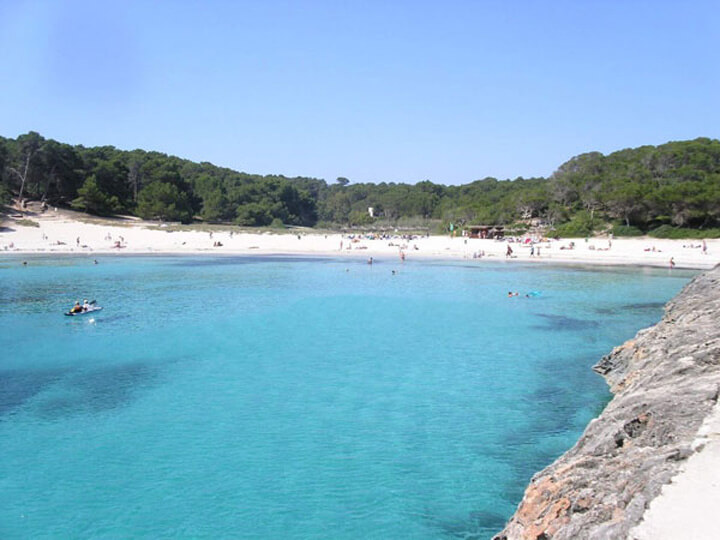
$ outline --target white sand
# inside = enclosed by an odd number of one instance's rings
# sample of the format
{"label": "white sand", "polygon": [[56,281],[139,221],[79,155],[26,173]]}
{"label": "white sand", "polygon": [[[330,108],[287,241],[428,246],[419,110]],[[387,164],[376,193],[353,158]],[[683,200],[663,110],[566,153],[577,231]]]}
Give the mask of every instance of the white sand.
{"label": "white sand", "polygon": [[704,421],[693,446],[700,451],[692,455],[684,465],[680,473],[673,478],[672,483],[664,486],[660,496],[652,500],[642,522],[630,532],[629,537],[634,540],[674,540],[678,539],[713,540],[720,538],[720,526],[714,521],[715,513],[720,506],[720,407],[716,406],[713,414]]}
{"label": "white sand", "polygon": [[[400,260],[401,250],[408,259],[427,257],[449,259],[473,259],[473,253],[485,253],[481,260],[655,266],[668,268],[672,257],[677,268],[706,269],[720,263],[720,240],[707,240],[707,254],[702,253],[700,240],[663,240],[648,238],[616,238],[611,241],[606,238],[595,238],[587,241],[574,239],[575,249],[562,249],[570,244],[570,240],[553,241],[536,244],[534,257],[530,255],[530,245],[491,240],[467,239],[460,237],[436,236],[405,240],[400,238],[351,240],[340,234],[320,234],[311,230],[277,233],[230,233],[230,227],[219,227],[211,234],[186,227],[173,231],[176,227],[132,220],[96,220],[92,224],[79,214],[49,209],[46,213],[29,215],[28,219],[38,223],[39,227],[19,225],[16,219],[6,219],[0,232],[0,252],[23,254],[84,254],[89,256],[101,254],[182,254],[279,254],[349,256]],[[509,244],[514,254],[508,259],[505,252]],[[214,248],[214,242],[221,242],[222,246]],[[122,247],[114,247],[119,240]]]}

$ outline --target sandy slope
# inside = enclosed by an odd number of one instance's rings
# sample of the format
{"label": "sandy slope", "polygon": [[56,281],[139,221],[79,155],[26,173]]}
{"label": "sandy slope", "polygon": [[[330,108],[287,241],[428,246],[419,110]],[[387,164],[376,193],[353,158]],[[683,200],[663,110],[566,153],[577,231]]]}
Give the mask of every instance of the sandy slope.
{"label": "sandy slope", "polygon": [[[671,257],[678,268],[710,268],[720,262],[720,240],[707,240],[707,254],[702,254],[701,241],[661,240],[649,238],[575,240],[575,249],[562,249],[570,244],[570,240],[545,242],[536,245],[533,257],[529,245],[502,241],[456,238],[445,236],[422,237],[410,240],[395,237],[382,239],[351,239],[345,234],[319,234],[309,230],[281,233],[236,233],[228,227],[217,227],[213,232],[196,230],[189,227],[177,227],[133,220],[88,220],[78,213],[50,210],[44,213],[29,214],[27,218],[41,225],[37,227],[18,224],[19,219],[6,218],[0,231],[0,252],[23,254],[41,253],[106,254],[188,253],[237,254],[301,254],[395,258],[399,259],[402,250],[407,258],[429,257],[451,259],[473,259],[474,254],[484,253],[482,260],[508,260],[505,253],[509,244],[514,251],[510,260],[532,262],[565,262],[595,264],[624,264],[668,267]],[[223,246],[214,246],[219,241]]]}

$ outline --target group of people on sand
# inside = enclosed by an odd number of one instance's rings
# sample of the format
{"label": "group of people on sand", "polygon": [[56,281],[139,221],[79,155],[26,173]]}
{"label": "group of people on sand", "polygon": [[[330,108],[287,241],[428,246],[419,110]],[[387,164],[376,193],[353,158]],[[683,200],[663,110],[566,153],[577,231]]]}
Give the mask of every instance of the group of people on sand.
{"label": "group of people on sand", "polygon": [[698,244],[696,245],[692,243],[688,244],[690,245],[683,244],[682,248],[689,248],[693,249],[698,248],[696,249],[701,249],[703,255],[707,255],[707,245],[706,240],[702,239],[702,244]]}
{"label": "group of people on sand", "polygon": [[80,301],[76,301],[74,305],[70,310],[70,313],[79,313],[86,312],[91,309],[91,305],[86,298],[81,306]]}

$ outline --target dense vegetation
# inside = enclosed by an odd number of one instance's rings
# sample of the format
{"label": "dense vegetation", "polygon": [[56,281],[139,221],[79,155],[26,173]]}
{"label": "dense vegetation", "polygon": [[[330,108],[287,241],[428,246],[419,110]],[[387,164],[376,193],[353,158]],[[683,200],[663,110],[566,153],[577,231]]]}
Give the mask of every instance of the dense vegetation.
{"label": "dense vegetation", "polygon": [[[599,230],[611,230],[617,235],[654,234],[660,236],[720,236],[720,141],[706,138],[617,151],[606,156],[596,152],[579,155],[562,164],[550,178],[499,180],[490,177],[460,186],[446,186],[424,181],[414,185],[390,183],[353,184],[343,177],[331,184],[315,178],[254,175],[144,150],[122,151],[110,146],[88,148],[60,143],[31,132],[13,139],[0,138],[0,197],[46,200],[49,204],[66,206],[100,215],[127,213],[145,218],[189,222],[196,218],[211,222],[232,222],[245,226],[292,225],[314,226],[401,225],[437,225],[441,230],[450,223],[524,226],[535,217],[565,236],[585,236]],[[368,213],[368,207],[374,208],[374,217]]]}

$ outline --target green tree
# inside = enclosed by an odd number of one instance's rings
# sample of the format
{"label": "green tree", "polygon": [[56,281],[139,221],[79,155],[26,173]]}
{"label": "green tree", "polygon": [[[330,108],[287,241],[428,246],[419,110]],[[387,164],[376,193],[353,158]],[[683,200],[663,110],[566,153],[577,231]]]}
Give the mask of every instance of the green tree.
{"label": "green tree", "polygon": [[18,199],[22,201],[26,185],[30,179],[32,170],[31,168],[44,141],[43,137],[37,132],[32,131],[24,135],[18,137],[17,142],[18,151],[17,162],[17,166],[10,166],[8,170],[16,176],[19,184]]}
{"label": "green tree", "polygon": [[324,221],[334,223],[347,224],[352,207],[348,194],[342,191],[334,191],[322,202],[320,209],[320,218]]}
{"label": "green tree", "polygon": [[111,196],[102,191],[99,187],[96,179],[94,175],[87,178],[82,187],[78,189],[78,197],[71,202],[73,208],[95,214],[102,215],[109,215],[119,210],[121,206],[116,196]]}
{"label": "green tree", "polygon": [[606,204],[612,217],[620,218],[624,221],[626,226],[630,226],[632,219],[640,214],[643,208],[645,199],[645,193],[641,186],[628,182],[618,182],[610,187],[605,204]]}
{"label": "green tree", "polygon": [[138,195],[138,201],[137,212],[139,216],[145,219],[156,219],[164,221],[180,221],[184,223],[189,223],[192,219],[192,208],[187,193],[180,191],[176,185],[167,182],[155,181],[143,188]]}
{"label": "green tree", "polygon": [[237,208],[236,224],[244,226],[267,226],[271,224],[274,219],[270,208],[265,204],[251,202],[242,205]]}
{"label": "green tree", "polygon": [[203,199],[201,215],[206,221],[217,222],[231,220],[234,214],[232,208],[224,190],[219,188],[206,193]]}

